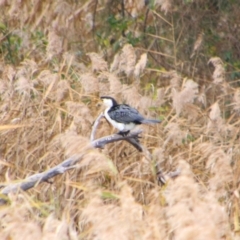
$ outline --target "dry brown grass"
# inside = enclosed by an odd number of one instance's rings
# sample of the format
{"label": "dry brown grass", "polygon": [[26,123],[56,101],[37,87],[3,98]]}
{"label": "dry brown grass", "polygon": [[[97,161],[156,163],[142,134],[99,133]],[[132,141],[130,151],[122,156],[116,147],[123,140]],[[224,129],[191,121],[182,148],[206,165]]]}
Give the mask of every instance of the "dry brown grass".
{"label": "dry brown grass", "polygon": [[[94,1],[87,1],[81,5],[61,1],[45,2],[18,1],[14,4],[9,1],[1,1],[2,13],[1,21],[7,22],[9,29],[18,29],[18,33],[25,36],[24,45],[20,50],[25,59],[14,65],[6,62],[3,55],[0,62],[0,181],[3,186],[15,181],[20,181],[28,176],[55,166],[66,158],[75,154],[84,152],[85,156],[76,168],[59,177],[54,178],[51,183],[44,183],[27,192],[9,195],[10,203],[0,208],[0,239],[172,239],[181,240],[222,239],[238,239],[240,227],[239,196],[240,153],[239,148],[239,107],[240,103],[239,90],[230,84],[227,80],[223,61],[215,56],[208,61],[213,65],[212,78],[207,79],[184,78],[177,71],[169,71],[156,75],[156,84],[150,84],[149,80],[155,71],[146,68],[148,55],[128,44],[123,44],[120,51],[107,62],[101,49],[94,49],[94,40],[91,36],[90,26],[97,24],[93,20]],[[99,104],[99,96],[108,94],[135,107],[147,117],[164,119],[161,125],[153,126],[142,126],[144,132],[141,141],[153,156],[140,153],[127,143],[121,142],[110,144],[104,149],[88,149],[92,123],[102,110]],[[169,179],[163,187],[157,181],[156,166],[160,166],[164,172],[180,169],[182,174],[175,179]],[[102,120],[97,133],[97,137],[108,135],[114,131],[106,122]],[[144,4],[138,4],[133,1],[126,6],[133,15],[144,8]],[[48,43],[39,42],[31,36],[37,29],[41,29]],[[171,1],[158,1],[165,14],[172,9]],[[196,53],[203,41],[197,40],[193,48]],[[75,48],[73,41],[81,41],[81,50]],[[77,50],[85,54],[80,59]],[[6,38],[1,32],[0,39]]]}

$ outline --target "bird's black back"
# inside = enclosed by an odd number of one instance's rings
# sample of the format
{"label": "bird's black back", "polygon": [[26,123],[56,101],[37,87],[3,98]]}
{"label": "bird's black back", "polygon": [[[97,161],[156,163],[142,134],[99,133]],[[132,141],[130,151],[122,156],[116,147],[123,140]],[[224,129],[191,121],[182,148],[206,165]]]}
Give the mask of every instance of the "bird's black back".
{"label": "bird's black back", "polygon": [[109,109],[108,113],[111,118],[117,122],[118,122],[126,124],[132,122],[136,124],[141,124],[144,119],[144,117],[135,109],[126,104],[121,104],[113,106]]}

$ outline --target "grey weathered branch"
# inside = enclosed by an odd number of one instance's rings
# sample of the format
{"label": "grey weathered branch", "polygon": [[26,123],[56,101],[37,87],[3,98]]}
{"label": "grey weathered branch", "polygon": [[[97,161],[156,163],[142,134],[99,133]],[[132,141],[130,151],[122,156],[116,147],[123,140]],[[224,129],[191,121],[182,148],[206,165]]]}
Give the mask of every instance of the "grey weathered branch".
{"label": "grey weathered branch", "polygon": [[143,147],[141,145],[138,139],[139,139],[139,134],[142,133],[142,130],[138,130],[130,133],[126,136],[123,136],[119,134],[115,134],[103,137],[92,141],[91,143],[94,148],[103,148],[106,144],[122,140],[128,141],[131,144],[141,152],[143,151]]}
{"label": "grey weathered branch", "polygon": [[[26,191],[29,189],[34,187],[42,182],[46,182],[50,179],[60,174],[64,173],[68,170],[73,168],[76,163],[81,160],[84,154],[72,156],[56,166],[46,171],[32,175],[21,181],[16,183],[12,183],[2,189],[0,193],[0,204],[7,203],[7,198],[6,196],[10,193],[15,193],[20,190]],[[124,140],[128,141],[133,145],[140,151],[143,149],[138,140],[139,134],[143,131],[139,130],[126,135],[128,136],[124,136],[117,134],[110,135],[102,138],[91,141],[91,146],[95,148],[103,148],[106,144],[111,143],[117,141]],[[101,115],[97,118],[97,122],[92,133],[91,138],[94,138],[95,132],[98,124],[102,116]]]}
{"label": "grey weathered branch", "polygon": [[94,123],[92,127],[92,133],[91,131],[90,141],[93,141],[95,138],[95,134],[99,123],[102,117],[103,119],[104,115],[102,112],[97,118]]}
{"label": "grey weathered branch", "polygon": [[[1,190],[1,194],[6,195],[10,193],[15,193],[20,190],[26,191],[29,189],[34,187],[39,184],[43,182],[45,182],[54,177],[57,175],[62,174],[68,170],[73,168],[76,163],[82,159],[83,155],[83,154],[79,155],[76,155],[69,158],[64,161],[56,166],[48,170],[41,173],[38,173],[28,177],[25,179],[17,183],[10,184]],[[6,202],[7,201],[5,197],[0,197],[0,204],[2,204]]]}

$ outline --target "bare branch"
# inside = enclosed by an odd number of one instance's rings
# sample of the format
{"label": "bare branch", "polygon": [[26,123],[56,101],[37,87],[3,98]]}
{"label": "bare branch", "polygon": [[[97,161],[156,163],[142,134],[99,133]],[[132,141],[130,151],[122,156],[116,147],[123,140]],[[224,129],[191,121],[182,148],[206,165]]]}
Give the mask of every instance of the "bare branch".
{"label": "bare branch", "polygon": [[[35,174],[26,178],[22,181],[17,183],[10,184],[1,190],[2,197],[0,194],[0,205],[5,203],[9,200],[4,196],[10,193],[15,193],[20,190],[26,191],[29,189],[34,187],[40,183],[45,182],[57,175],[62,174],[68,170],[74,167],[77,161],[81,160],[84,154],[72,156],[56,166],[44,172]],[[106,144],[117,141],[124,140],[129,142],[140,151],[144,151],[138,139],[140,134],[143,131],[139,130],[126,135],[128,136],[124,136],[117,134],[115,134],[98,139],[91,142],[92,147],[97,148],[103,148]],[[93,127],[91,138],[94,138],[95,132],[98,124],[103,115],[101,114],[97,119]]]}
{"label": "bare branch", "polygon": [[143,151],[143,148],[140,143],[138,139],[139,139],[139,134],[142,133],[142,130],[137,130],[139,131],[130,132],[128,135],[124,136],[123,136],[119,134],[115,134],[103,137],[95,140],[91,142],[92,146],[95,148],[103,148],[106,144],[117,141],[124,140],[128,141],[131,144],[141,152]]}
{"label": "bare branch", "polygon": [[[34,187],[38,184],[44,182],[45,182],[51,178],[55,177],[57,175],[62,174],[68,170],[74,167],[75,164],[82,159],[83,155],[83,154],[79,155],[76,155],[69,158],[64,161],[56,166],[44,172],[35,174],[29,177],[28,177],[22,181],[17,183],[11,184],[7,186],[1,190],[1,194],[6,195],[13,192],[14,193],[20,190],[26,191],[27,190]],[[5,198],[0,196],[0,204],[6,203],[7,199]]]}
{"label": "bare branch", "polygon": [[[42,182],[46,182],[50,179],[60,174],[64,173],[68,170],[74,168],[76,163],[83,159],[84,153],[80,155],[75,155],[67,159],[61,163],[54,167],[44,172],[35,174],[26,178],[26,179],[20,182],[16,183],[10,184],[1,190],[0,195],[0,205],[4,204],[9,200],[6,196],[10,193],[15,193],[20,190],[26,191],[29,189],[34,187]],[[97,148],[103,148],[106,144],[117,141],[123,140],[127,141],[140,151],[143,152],[144,149],[141,145],[139,141],[139,134],[142,133],[142,130],[138,130],[130,133],[125,136],[119,134],[115,134],[107,136],[91,141],[92,147]],[[158,178],[162,183],[166,183],[166,178],[173,178],[177,177],[180,173],[178,170],[174,172],[168,174],[164,176],[159,169],[157,174]],[[94,125],[91,137],[94,137],[95,132],[99,121],[103,115],[101,114],[97,119]]]}
{"label": "bare branch", "polygon": [[92,127],[92,133],[91,131],[90,141],[93,141],[94,140],[96,131],[101,118],[105,116],[104,115],[102,112],[97,118],[94,123]]}

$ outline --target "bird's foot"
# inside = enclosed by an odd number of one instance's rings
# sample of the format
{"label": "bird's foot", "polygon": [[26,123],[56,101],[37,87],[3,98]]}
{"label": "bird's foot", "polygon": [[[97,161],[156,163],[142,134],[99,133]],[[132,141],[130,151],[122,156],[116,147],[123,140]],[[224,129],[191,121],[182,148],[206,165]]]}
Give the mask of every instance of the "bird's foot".
{"label": "bird's foot", "polygon": [[120,136],[124,136],[123,137],[128,135],[130,131],[120,131],[116,134],[122,135]]}

